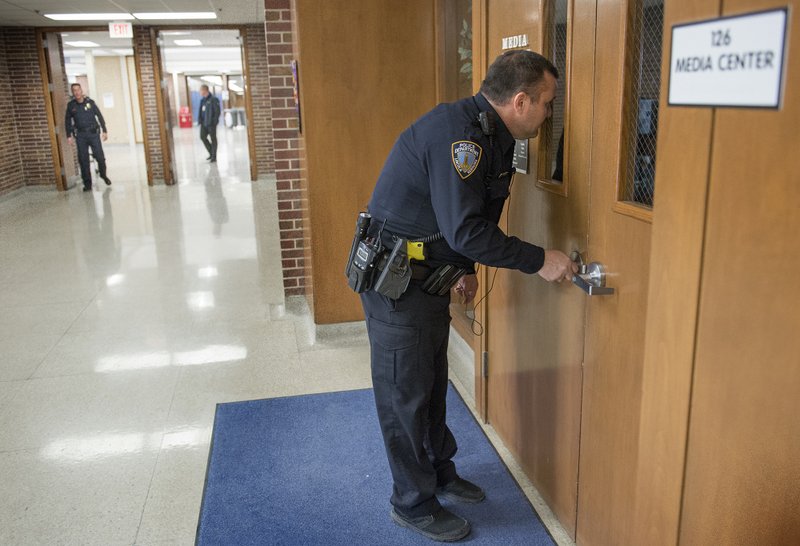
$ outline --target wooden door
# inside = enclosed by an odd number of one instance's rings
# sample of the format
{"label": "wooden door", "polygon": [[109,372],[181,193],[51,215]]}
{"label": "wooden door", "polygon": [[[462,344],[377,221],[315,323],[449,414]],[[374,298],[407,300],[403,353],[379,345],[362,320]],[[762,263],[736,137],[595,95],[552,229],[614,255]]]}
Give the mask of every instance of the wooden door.
{"label": "wooden door", "polygon": [[[527,35],[530,46],[553,57],[553,44],[566,11],[566,69],[559,81],[564,99],[564,119],[554,118],[530,147],[533,175],[516,176],[506,218],[509,232],[548,248],[580,251],[585,261],[600,261],[608,270],[608,285],[616,289],[613,295],[589,296],[573,285],[554,285],[515,272],[499,271],[489,299],[488,322],[489,369],[488,386],[488,417],[564,526],[580,544],[631,544],[629,516],[633,512],[647,299],[662,38],[662,13],[658,2],[623,1],[519,2],[490,1],[488,11],[489,60],[504,36]],[[561,182],[549,179],[561,125],[564,133],[564,178]]]}
{"label": "wooden door", "polygon": [[158,111],[160,139],[162,144],[164,177],[165,184],[170,185],[174,184],[178,181],[174,149],[173,126],[170,114],[170,106],[169,80],[171,76],[167,70],[164,53],[162,49],[164,42],[155,29],[151,28],[150,31],[153,56],[154,80],[159,83],[156,86],[156,99]]}
{"label": "wooden door", "polygon": [[[800,147],[800,69],[799,10],[789,8],[787,21],[783,102],[779,109],[715,108],[710,170],[708,178],[708,199],[695,358],[679,544],[783,545],[800,544],[800,311],[793,280],[800,266],[797,238],[800,231],[800,163],[796,155]],[[782,7],[767,0],[724,0],[720,15],[724,16]]]}
{"label": "wooden door", "polygon": [[[538,277],[502,269],[487,272],[484,289],[491,288],[486,315],[488,355],[487,401],[488,419],[571,536],[575,534],[578,485],[578,462],[585,307],[586,295],[570,284],[548,284]],[[595,0],[569,2],[566,10],[546,11],[551,2],[516,0],[491,0],[486,7],[488,64],[501,53],[502,39],[511,36],[524,36],[531,50],[556,52],[561,70],[557,103],[568,115],[562,118],[565,140],[563,181],[552,180],[551,159],[556,151],[561,127],[542,128],[541,135],[556,134],[555,140],[542,136],[529,142],[528,174],[515,173],[511,195],[500,225],[506,232],[545,247],[585,251],[587,246],[594,73]],[[558,31],[558,45],[547,39],[543,27]],[[539,163],[548,165],[540,173]]]}
{"label": "wooden door", "polygon": [[[257,30],[245,27],[241,29],[237,37],[240,47],[240,57],[242,61],[244,87],[246,127],[248,143],[248,153],[251,181],[256,181],[258,178],[258,172],[255,143],[255,119],[252,102],[250,79],[250,58],[248,54],[248,49],[245,45],[248,39],[247,32],[263,32],[262,28],[256,26]],[[192,104],[189,100],[188,104]]]}
{"label": "wooden door", "polygon": [[634,511],[643,361],[649,278],[649,268],[657,113],[660,85],[663,15],[663,3],[619,0],[600,2],[597,15],[593,141],[591,163],[591,201],[589,228],[588,260],[601,262],[607,269],[608,283],[616,292],[610,296],[590,297],[587,311],[579,474],[577,544],[624,545],[633,543],[631,534],[638,522],[629,520]]}
{"label": "wooden door", "polygon": [[42,34],[46,69],[43,75],[46,79],[50,106],[53,122],[52,129],[55,135],[54,165],[56,169],[56,178],[58,190],[64,190],[68,189],[69,180],[78,174],[75,148],[68,143],[64,123],[66,108],[69,98],[69,87],[63,61],[63,53],[58,33],[51,32]]}

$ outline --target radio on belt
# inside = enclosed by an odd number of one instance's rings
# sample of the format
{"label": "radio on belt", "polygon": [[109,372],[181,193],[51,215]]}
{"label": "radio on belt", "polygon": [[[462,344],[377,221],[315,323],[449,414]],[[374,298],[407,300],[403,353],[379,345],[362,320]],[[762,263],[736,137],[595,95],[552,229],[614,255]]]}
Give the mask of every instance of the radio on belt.
{"label": "radio on belt", "polygon": [[350,288],[357,293],[362,293],[371,289],[378,257],[383,250],[380,240],[376,238],[368,238],[367,233],[371,220],[371,214],[363,212],[358,215],[356,230],[347,263],[345,272]]}

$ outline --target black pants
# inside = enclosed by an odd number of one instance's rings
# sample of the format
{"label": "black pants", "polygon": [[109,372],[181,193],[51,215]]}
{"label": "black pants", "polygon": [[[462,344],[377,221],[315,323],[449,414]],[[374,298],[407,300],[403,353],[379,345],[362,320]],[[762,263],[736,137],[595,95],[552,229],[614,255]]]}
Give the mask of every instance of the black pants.
{"label": "black pants", "polygon": [[106,164],[101,142],[100,134],[87,132],[77,132],[76,137],[79,164],[84,187],[88,188],[92,188],[92,176],[90,164],[89,147],[92,151],[92,154],[97,162],[99,174],[101,178],[106,178]]}
{"label": "black pants", "polygon": [[457,477],[455,466],[451,459],[457,451],[456,441],[445,422],[448,379],[449,296],[434,296],[423,293],[417,281],[413,281],[406,292],[395,302],[371,290],[360,295],[366,316],[371,348],[372,379],[377,412],[394,483],[391,502],[398,511],[409,517],[428,515],[440,507],[435,495],[436,486],[445,484]]}
{"label": "black pants", "polygon": [[201,125],[200,134],[200,138],[212,159],[216,159],[217,147],[217,138],[216,133],[217,127],[216,125],[208,127]]}

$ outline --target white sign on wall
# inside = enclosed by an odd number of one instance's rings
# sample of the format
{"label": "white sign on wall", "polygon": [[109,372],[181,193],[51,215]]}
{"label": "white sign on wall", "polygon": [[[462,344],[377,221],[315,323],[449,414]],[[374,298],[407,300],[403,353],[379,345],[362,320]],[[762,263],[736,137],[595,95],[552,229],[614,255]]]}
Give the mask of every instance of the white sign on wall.
{"label": "white sign on wall", "polygon": [[721,106],[779,108],[781,100],[787,14],[786,8],[769,11],[745,14],[706,21],[673,26],[670,65],[669,94],[669,106]]}
{"label": "white sign on wall", "polygon": [[109,32],[110,38],[133,38],[133,34],[132,25],[130,22],[109,22]]}

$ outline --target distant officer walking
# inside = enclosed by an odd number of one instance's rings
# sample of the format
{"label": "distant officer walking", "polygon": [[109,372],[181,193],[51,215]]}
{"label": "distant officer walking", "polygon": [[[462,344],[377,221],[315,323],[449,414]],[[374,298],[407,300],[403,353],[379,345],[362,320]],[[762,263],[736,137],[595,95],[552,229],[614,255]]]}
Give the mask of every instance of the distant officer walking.
{"label": "distant officer walking", "polygon": [[207,85],[202,85],[200,91],[203,98],[200,104],[200,112],[199,119],[201,128],[200,131],[200,138],[209,153],[208,160],[212,163],[216,162],[217,144],[217,140],[216,131],[220,115],[220,104],[218,99],[212,94],[211,94]]}
{"label": "distant officer walking", "polygon": [[83,95],[81,84],[76,83],[71,85],[73,98],[67,105],[65,117],[65,127],[69,143],[74,144],[76,140],[80,169],[84,187],[82,191],[92,191],[92,181],[89,152],[90,147],[98,166],[99,175],[107,185],[111,185],[111,181],[106,175],[106,164],[101,142],[107,140],[107,131],[103,116],[96,104],[91,98]]}

